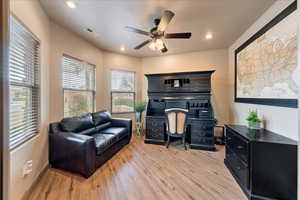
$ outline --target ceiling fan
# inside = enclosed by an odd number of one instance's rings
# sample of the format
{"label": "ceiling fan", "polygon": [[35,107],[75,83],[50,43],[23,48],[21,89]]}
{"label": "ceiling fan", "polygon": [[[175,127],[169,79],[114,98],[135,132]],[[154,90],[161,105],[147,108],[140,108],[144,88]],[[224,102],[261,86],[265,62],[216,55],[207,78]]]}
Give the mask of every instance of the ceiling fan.
{"label": "ceiling fan", "polygon": [[150,37],[149,39],[138,45],[133,49],[138,50],[140,49],[148,44],[150,49],[160,51],[164,53],[168,51],[167,47],[165,43],[162,39],[188,39],[191,37],[192,33],[188,32],[178,33],[167,33],[165,32],[168,25],[171,21],[175,14],[172,11],[166,10],[163,13],[162,17],[159,19],[155,19],[154,21],[155,27],[153,28],[148,32],[135,28],[127,26],[124,28],[128,31],[134,32],[140,34]]}

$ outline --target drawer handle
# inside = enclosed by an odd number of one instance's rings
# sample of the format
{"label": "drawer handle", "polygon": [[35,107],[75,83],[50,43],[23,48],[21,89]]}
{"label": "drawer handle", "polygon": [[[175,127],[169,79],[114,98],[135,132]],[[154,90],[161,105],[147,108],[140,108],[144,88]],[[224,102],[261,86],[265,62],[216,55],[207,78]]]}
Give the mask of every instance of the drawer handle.
{"label": "drawer handle", "polygon": [[238,167],[235,169],[240,170],[241,170],[241,167]]}
{"label": "drawer handle", "polygon": [[243,149],[243,146],[239,146],[241,145],[237,146],[238,149]]}
{"label": "drawer handle", "polygon": [[232,138],[227,136],[227,140],[232,140],[230,139]]}

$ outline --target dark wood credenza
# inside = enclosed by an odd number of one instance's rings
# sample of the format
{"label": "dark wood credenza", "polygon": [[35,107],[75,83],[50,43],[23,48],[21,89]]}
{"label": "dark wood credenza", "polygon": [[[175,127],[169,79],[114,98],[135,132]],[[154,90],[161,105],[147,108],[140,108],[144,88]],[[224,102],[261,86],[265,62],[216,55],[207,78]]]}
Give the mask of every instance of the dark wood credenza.
{"label": "dark wood credenza", "polygon": [[208,150],[215,150],[214,129],[216,122],[214,115],[213,108],[211,104],[211,76],[214,71],[197,71],[195,72],[185,72],[161,74],[149,74],[145,76],[148,78],[148,102],[146,116],[146,128],[145,143],[160,144],[165,144],[166,140],[166,132],[165,109],[172,108],[183,108],[188,110],[187,129],[187,140],[190,145],[190,148]]}
{"label": "dark wood credenza", "polygon": [[226,125],[226,154],[224,162],[248,198],[252,200],[272,200],[276,199],[281,200],[297,200],[297,142],[285,137],[264,129],[258,130],[249,130],[246,126],[236,125]]}

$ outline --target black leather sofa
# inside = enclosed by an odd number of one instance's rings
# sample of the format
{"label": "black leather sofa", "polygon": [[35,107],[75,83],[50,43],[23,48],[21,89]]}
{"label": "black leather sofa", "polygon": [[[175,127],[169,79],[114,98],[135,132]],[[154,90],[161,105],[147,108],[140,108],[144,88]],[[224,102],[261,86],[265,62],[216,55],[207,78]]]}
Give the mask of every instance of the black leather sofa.
{"label": "black leather sofa", "polygon": [[112,118],[109,112],[105,111],[101,111],[94,113],[89,113],[77,116],[62,119],[60,122],[52,123],[50,124],[49,137],[49,158],[51,167],[63,169],[71,172],[78,173],[87,178],[93,174],[96,170],[98,168],[116,153],[124,146],[129,143],[132,135],[132,122],[130,119]]}

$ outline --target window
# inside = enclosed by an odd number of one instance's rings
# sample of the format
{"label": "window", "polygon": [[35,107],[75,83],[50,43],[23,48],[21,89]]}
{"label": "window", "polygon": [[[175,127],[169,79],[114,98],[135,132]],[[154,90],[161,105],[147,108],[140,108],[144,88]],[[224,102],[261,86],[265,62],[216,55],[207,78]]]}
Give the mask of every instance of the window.
{"label": "window", "polygon": [[39,132],[40,112],[40,93],[39,80],[40,76],[39,72],[40,68],[40,43],[33,34],[24,27],[12,16],[10,19],[10,36],[9,59],[9,81],[10,103],[9,138],[9,144],[11,149],[23,143],[35,135]]}
{"label": "window", "polygon": [[64,54],[62,61],[62,79],[64,98],[64,117],[67,117],[95,111],[94,110],[95,104],[95,66],[77,59],[71,57]]}
{"label": "window", "polygon": [[112,113],[125,113],[132,112],[134,111],[135,93],[135,73],[133,72],[121,71],[114,70],[112,71],[111,72],[111,105]]}

